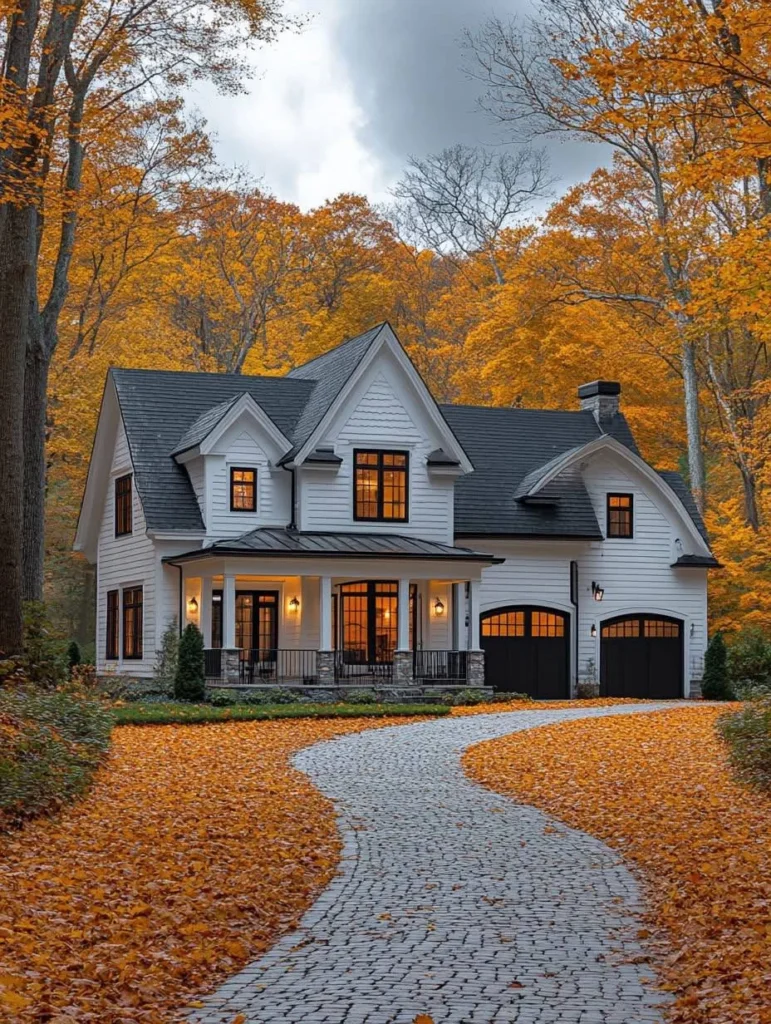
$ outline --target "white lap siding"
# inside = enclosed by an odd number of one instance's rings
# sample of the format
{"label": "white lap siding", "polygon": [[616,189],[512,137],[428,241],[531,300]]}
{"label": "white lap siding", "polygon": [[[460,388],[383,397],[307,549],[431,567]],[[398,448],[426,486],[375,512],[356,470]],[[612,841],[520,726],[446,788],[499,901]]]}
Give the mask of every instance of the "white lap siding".
{"label": "white lap siding", "polygon": [[[397,377],[397,371],[384,366],[379,368],[357,393],[350,409],[341,415],[339,424],[323,443],[334,446],[335,453],[344,460],[336,473],[303,468],[300,472],[300,521],[302,530],[380,532],[388,532],[452,543],[453,517],[453,479],[431,477],[425,459],[441,443],[432,425],[418,403],[414,401]],[[409,452],[409,522],[355,521],[353,504],[353,453],[355,449],[405,450]]]}
{"label": "white lap siding", "polygon": [[[124,429],[121,422],[118,428],[115,452],[106,498],[98,545],[97,564],[97,668],[99,672],[117,671],[127,675],[141,677],[151,676],[155,657],[155,573],[156,557],[153,543],[146,535],[145,519],[134,481],[132,476],[132,534],[115,537],[115,479],[133,472]],[[143,592],[143,659],[122,660],[122,589],[141,585]],[[120,633],[119,658],[108,662],[105,657],[107,593],[116,589],[120,591],[119,612]]]}

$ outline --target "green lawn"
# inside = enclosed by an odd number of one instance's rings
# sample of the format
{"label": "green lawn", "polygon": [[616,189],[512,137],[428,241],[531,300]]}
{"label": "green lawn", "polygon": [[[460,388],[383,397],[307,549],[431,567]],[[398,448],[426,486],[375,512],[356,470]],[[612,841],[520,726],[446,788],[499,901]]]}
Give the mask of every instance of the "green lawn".
{"label": "green lawn", "polygon": [[137,702],[113,708],[116,725],[199,724],[218,722],[268,720],[302,718],[325,718],[439,716],[449,714],[451,708],[441,705],[410,705],[296,704],[274,705],[235,705],[227,707],[214,707],[203,704],[156,703],[144,704]]}

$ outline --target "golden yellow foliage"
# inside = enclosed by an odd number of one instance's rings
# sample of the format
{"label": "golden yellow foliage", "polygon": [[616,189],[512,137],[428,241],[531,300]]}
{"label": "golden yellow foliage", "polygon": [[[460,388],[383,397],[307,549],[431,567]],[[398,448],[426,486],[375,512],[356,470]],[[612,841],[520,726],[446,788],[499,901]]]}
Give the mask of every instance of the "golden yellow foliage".
{"label": "golden yellow foliage", "polygon": [[771,1020],[771,800],[745,791],[734,781],[713,725],[726,706],[681,709],[655,714],[621,716],[571,722],[516,734],[478,745],[466,753],[463,765],[471,777],[495,790],[538,807],[570,825],[589,832],[620,851],[643,871],[648,898],[651,936],[667,936],[654,947],[665,986],[677,995],[670,1019],[678,1024],[769,1024]]}

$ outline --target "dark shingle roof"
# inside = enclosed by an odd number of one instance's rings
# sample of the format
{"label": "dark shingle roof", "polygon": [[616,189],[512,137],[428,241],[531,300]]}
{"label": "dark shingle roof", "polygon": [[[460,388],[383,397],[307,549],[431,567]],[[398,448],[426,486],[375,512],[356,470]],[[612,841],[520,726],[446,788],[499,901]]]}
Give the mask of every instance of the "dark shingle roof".
{"label": "dark shingle roof", "polygon": [[187,431],[209,410],[245,393],[250,394],[283,433],[291,437],[313,386],[313,382],[284,378],[186,372],[113,369],[111,373],[117,392],[134,468],[136,484],[141,498],[148,530],[203,530],[200,509],[185,468],[177,464],[171,454]]}
{"label": "dark shingle roof", "polygon": [[675,568],[723,568],[722,564],[718,562],[718,560],[712,556],[691,555],[683,554],[670,567]]}
{"label": "dark shingle roof", "polygon": [[263,556],[280,555],[346,556],[485,561],[491,562],[499,560],[493,556],[479,553],[463,547],[456,547],[423,539],[391,534],[300,532],[279,528],[258,528],[236,538],[220,541],[204,549],[198,549],[182,556],[175,556],[173,560],[207,557],[211,553],[230,552]]}
{"label": "dark shingle roof", "polygon": [[659,476],[669,485],[684,505],[705,542],[709,545],[709,539],[707,530],[692,493],[686,482],[680,473],[673,471],[657,471]]}
{"label": "dark shingle roof", "polygon": [[175,448],[170,454],[175,455],[180,454],[196,446],[207,437],[238,399],[238,396],[234,396],[206,411],[187,429]]}

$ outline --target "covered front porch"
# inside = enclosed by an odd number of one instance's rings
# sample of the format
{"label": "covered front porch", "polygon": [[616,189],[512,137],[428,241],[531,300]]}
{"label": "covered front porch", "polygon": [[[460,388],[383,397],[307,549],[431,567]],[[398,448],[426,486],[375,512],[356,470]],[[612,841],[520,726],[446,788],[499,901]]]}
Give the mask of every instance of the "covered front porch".
{"label": "covered front porch", "polygon": [[489,556],[442,547],[442,557],[422,551],[411,555],[396,551],[396,557],[353,558],[337,551],[336,558],[229,553],[206,549],[168,561],[180,569],[180,620],[197,624],[204,636],[207,683],[219,686],[246,686],[392,688],[436,686],[449,689],[484,685],[484,656],[479,643],[479,591],[482,566],[489,563]]}

